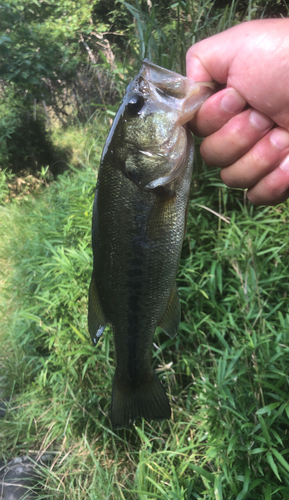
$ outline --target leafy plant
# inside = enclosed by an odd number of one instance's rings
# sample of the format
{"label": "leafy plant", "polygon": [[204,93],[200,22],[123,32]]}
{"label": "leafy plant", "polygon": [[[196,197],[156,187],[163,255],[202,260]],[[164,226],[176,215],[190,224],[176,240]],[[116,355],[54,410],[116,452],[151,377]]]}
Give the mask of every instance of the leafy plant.
{"label": "leafy plant", "polygon": [[[156,335],[153,356],[154,366],[170,394],[173,410],[173,421],[160,423],[137,422],[133,428],[115,433],[111,431],[108,417],[112,379],[115,365],[111,332],[107,331],[96,349],[91,346],[86,327],[87,295],[91,269],[90,229],[91,209],[95,185],[95,170],[88,167],[71,175],[64,174],[37,202],[32,199],[20,207],[14,204],[2,208],[1,219],[2,256],[10,257],[10,271],[5,281],[5,297],[2,341],[1,378],[2,394],[11,398],[6,418],[1,424],[1,454],[6,459],[32,448],[40,453],[49,449],[53,466],[44,473],[45,494],[54,495],[57,487],[64,499],[72,496],[98,498],[99,491],[114,498],[161,498],[165,491],[168,498],[200,498],[215,499],[217,491],[220,498],[286,498],[288,491],[288,447],[286,430],[288,422],[288,342],[289,320],[287,308],[288,282],[288,203],[276,208],[257,209],[244,203],[242,192],[225,189],[217,177],[196,171],[186,237],[178,280],[183,314],[178,336],[173,341],[161,332]],[[76,468],[79,480],[73,475]]]}
{"label": "leafy plant", "polygon": [[[48,453],[49,467],[42,469],[42,489],[38,497],[90,499],[107,498],[137,500],[168,498],[172,499],[281,500],[289,496],[288,395],[289,316],[288,311],[288,234],[289,202],[274,208],[255,208],[245,200],[243,191],[225,188],[216,172],[207,169],[200,157],[198,140],[186,237],[178,277],[178,285],[182,308],[182,318],[178,335],[173,340],[157,330],[153,350],[153,364],[169,394],[173,411],[172,419],[163,423],[139,421],[130,429],[113,432],[108,418],[112,380],[115,367],[112,333],[108,328],[96,349],[92,347],[87,331],[87,295],[92,263],[90,239],[91,213],[96,181],[96,172],[113,108],[107,105],[101,115],[98,110],[85,126],[55,131],[54,140],[63,145],[74,144],[73,165],[82,164],[82,169],[71,168],[45,189],[41,196],[18,200],[0,207],[1,318],[0,393],[7,411],[0,427],[0,454],[5,462],[16,456],[33,452],[39,456]],[[179,70],[176,54],[198,38],[259,12],[265,2],[246,4],[246,13],[236,4],[225,5],[214,2],[178,2],[168,6],[172,19],[160,19],[157,8],[149,19],[147,5],[126,2],[134,14],[138,28],[148,42],[154,61]],[[116,68],[119,90],[129,71],[139,70],[139,59],[135,65],[131,60],[127,72],[122,72],[121,64]],[[142,58],[142,41],[131,31],[130,43],[138,58]],[[161,41],[160,53],[156,41]]]}

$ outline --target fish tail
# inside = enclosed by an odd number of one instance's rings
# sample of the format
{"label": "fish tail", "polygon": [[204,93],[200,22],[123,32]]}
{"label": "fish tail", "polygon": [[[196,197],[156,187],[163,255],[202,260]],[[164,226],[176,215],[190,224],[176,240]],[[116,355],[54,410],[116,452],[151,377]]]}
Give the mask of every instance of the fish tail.
{"label": "fish tail", "polygon": [[142,417],[146,419],[159,420],[169,419],[171,416],[171,408],[163,386],[155,373],[152,370],[148,377],[142,377],[146,381],[142,383],[128,383],[118,376],[117,369],[113,381],[111,409],[111,421],[114,429],[119,429],[129,427],[138,417]]}

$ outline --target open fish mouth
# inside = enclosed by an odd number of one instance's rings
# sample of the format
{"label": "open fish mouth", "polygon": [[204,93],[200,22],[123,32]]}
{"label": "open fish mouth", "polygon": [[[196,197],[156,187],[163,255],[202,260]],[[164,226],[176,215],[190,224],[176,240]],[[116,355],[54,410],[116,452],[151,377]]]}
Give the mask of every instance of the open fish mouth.
{"label": "open fish mouth", "polygon": [[197,109],[212,93],[215,87],[214,82],[196,82],[170,70],[158,66],[146,59],[144,59],[139,75],[144,79],[149,87],[150,97],[153,101],[163,102],[179,113],[178,125],[183,125],[188,122],[194,115]]}
{"label": "open fish mouth", "polygon": [[[175,125],[171,127],[170,132],[158,146],[158,152],[153,151],[152,147],[143,148],[138,152],[152,160],[162,157],[166,159],[171,168],[168,173],[146,184],[145,189],[149,190],[166,185],[173,181],[180,175],[185,164],[186,152],[186,142],[190,140],[190,132],[186,130],[186,125],[192,118],[203,102],[211,95],[214,88],[214,83],[210,82],[195,82],[179,74],[167,69],[158,66],[146,59],[144,59],[141,69],[133,83],[132,88],[133,92],[137,91],[143,95],[144,99],[151,102],[159,111],[168,112],[171,116],[171,121]],[[163,136],[160,132],[159,137]]]}

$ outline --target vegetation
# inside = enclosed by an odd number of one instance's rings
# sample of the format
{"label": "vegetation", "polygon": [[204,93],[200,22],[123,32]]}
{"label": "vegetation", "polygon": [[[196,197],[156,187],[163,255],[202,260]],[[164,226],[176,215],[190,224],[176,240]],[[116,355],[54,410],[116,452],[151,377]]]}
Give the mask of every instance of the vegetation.
{"label": "vegetation", "polygon": [[[289,402],[288,398],[289,354],[288,274],[289,270],[288,202],[273,208],[253,208],[245,199],[242,191],[228,189],[220,182],[218,173],[210,170],[202,162],[197,144],[188,227],[178,277],[178,285],[182,306],[182,320],[177,338],[171,340],[160,331],[156,334],[153,355],[154,366],[169,394],[173,412],[172,420],[160,423],[138,420],[130,430],[112,432],[109,419],[110,394],[115,365],[112,335],[108,328],[97,348],[92,347],[87,331],[87,296],[92,264],[90,240],[91,212],[100,155],[116,104],[105,98],[88,121],[75,125],[78,108],[69,103],[72,119],[56,129],[54,103],[50,103],[49,114],[54,131],[48,134],[53,146],[71,151],[70,167],[51,183],[48,169],[43,167],[38,176],[42,190],[33,191],[32,184],[11,200],[17,180],[10,170],[0,170],[0,228],[1,288],[0,317],[1,327],[0,390],[7,412],[0,426],[0,457],[6,462],[18,455],[48,455],[48,467],[43,467],[39,498],[158,500],[165,498],[180,500],[203,499],[207,500],[280,499],[289,498]],[[116,54],[113,68],[104,60],[101,70],[115,75],[114,96],[118,95],[144,55],[149,55],[155,62],[182,71],[183,67],[173,67],[174,60],[182,61],[186,48],[195,40],[250,16],[275,15],[278,2],[222,3],[193,1],[170,3],[170,18],[164,19],[150,3],[123,3],[117,14],[115,3],[111,3],[113,31],[108,37],[109,45]],[[28,13],[20,23],[49,22],[60,5],[62,19],[71,2],[42,2],[34,2],[37,15],[28,16],[33,2],[22,2]],[[34,86],[45,91],[46,79],[40,74],[38,84],[31,82],[32,109],[24,106],[19,82],[9,80],[1,69],[2,87],[10,96],[1,117],[12,115],[12,92],[33,118]],[[122,30],[129,47],[123,61],[115,48],[117,30]],[[107,2],[99,1],[90,6],[102,24],[107,18]],[[16,1],[9,4],[15,15],[22,10]],[[83,26],[90,26],[89,18],[84,16]],[[55,98],[59,107],[61,93]],[[160,8],[165,10],[165,2],[160,2]],[[76,5],[88,8],[85,2]]]}

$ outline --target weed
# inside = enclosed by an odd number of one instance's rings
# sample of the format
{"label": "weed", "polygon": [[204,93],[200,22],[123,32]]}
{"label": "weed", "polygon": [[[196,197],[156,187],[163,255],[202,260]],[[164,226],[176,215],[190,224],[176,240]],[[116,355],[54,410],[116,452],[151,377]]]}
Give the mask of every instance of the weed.
{"label": "weed", "polygon": [[112,379],[115,365],[111,332],[107,331],[96,349],[92,347],[86,328],[87,294],[92,264],[90,241],[91,210],[95,185],[95,174],[92,167],[59,177],[58,182],[48,187],[41,198],[31,199],[23,205],[11,204],[1,209],[1,252],[11,268],[4,284],[7,310],[2,337],[4,347],[1,359],[1,392],[10,399],[6,417],[2,422],[0,452],[6,461],[18,453],[44,453],[48,451],[53,455],[53,467],[45,472],[45,494],[77,497],[106,498],[162,498],[165,490],[167,498],[217,498],[247,498],[284,498],[288,493],[288,352],[289,317],[288,312],[288,203],[274,208],[257,209],[244,202],[242,192],[229,190],[221,185],[217,177],[196,171],[195,188],[188,219],[188,232],[184,245],[178,281],[183,313],[178,336],[172,340],[159,331],[156,336],[153,357],[154,366],[170,394],[173,411],[172,421],[160,423],[137,422],[131,430],[112,432],[108,417]]}
{"label": "weed", "polygon": [[[90,240],[91,213],[101,146],[105,138],[105,129],[96,119],[88,135],[68,130],[68,136],[58,139],[69,142],[69,135],[74,138],[84,168],[64,173],[39,196],[1,206],[0,228],[2,308],[1,321],[0,391],[8,410],[0,428],[0,454],[6,462],[17,455],[31,454],[39,456],[49,453],[50,465],[42,470],[42,492],[38,498],[98,499],[103,498],[136,500],[169,499],[283,500],[289,496],[288,390],[289,326],[288,302],[289,202],[274,208],[255,208],[246,201],[242,191],[226,189],[214,171],[209,171],[200,159],[198,141],[196,145],[196,165],[192,185],[193,190],[188,218],[188,229],[183,249],[177,282],[182,306],[182,318],[178,335],[173,340],[157,330],[153,350],[153,364],[169,394],[173,412],[171,420],[160,423],[138,420],[131,429],[113,432],[108,419],[112,379],[115,367],[112,335],[109,327],[96,348],[92,347],[87,331],[87,296],[92,264]],[[225,18],[215,17],[214,22],[225,26],[235,18],[228,8]],[[209,3],[203,2],[204,12],[209,22]],[[173,7],[183,16],[182,1]],[[202,10],[195,13],[202,20]],[[84,153],[81,138],[85,138]],[[149,24],[148,32],[155,33]]]}

